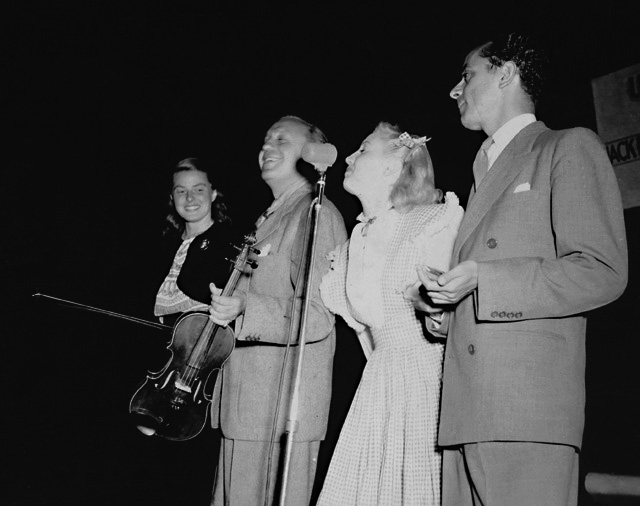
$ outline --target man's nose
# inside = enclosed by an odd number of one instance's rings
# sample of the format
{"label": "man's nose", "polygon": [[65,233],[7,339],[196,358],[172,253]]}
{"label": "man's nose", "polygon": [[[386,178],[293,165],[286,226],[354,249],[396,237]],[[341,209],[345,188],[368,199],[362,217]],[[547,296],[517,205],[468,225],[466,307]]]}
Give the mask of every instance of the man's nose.
{"label": "man's nose", "polygon": [[462,79],[450,92],[450,97],[454,99],[456,99],[461,96],[464,82]]}

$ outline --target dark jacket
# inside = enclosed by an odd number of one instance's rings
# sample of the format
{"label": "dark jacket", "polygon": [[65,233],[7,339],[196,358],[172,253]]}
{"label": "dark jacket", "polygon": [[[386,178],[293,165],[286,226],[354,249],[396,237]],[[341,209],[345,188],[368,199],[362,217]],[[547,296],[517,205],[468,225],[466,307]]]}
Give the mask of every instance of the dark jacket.
{"label": "dark jacket", "polygon": [[[178,286],[183,293],[195,300],[208,305],[211,301],[211,293],[208,284],[212,282],[219,288],[223,289],[230,276],[231,263],[226,259],[233,260],[237,253],[232,246],[233,238],[230,222],[216,222],[206,231],[196,237],[189,247],[188,252],[177,281]],[[164,276],[168,272],[176,252],[183,241],[178,234],[172,234],[166,238],[164,248],[165,265]]]}

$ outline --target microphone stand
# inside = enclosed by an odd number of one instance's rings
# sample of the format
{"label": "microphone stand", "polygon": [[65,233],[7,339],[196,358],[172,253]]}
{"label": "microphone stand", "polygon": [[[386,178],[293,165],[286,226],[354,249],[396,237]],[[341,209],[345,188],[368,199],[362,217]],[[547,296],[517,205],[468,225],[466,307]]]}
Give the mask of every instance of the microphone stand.
{"label": "microphone stand", "polygon": [[279,506],[285,506],[287,485],[289,475],[294,434],[297,430],[298,420],[300,386],[302,374],[304,353],[306,341],[306,326],[310,297],[309,290],[313,287],[314,263],[318,225],[326,181],[326,166],[321,168],[315,164],[320,176],[316,184],[317,190],[317,198],[312,202],[313,210],[312,226],[309,237],[309,246],[307,250],[306,265],[304,283],[305,289],[301,312],[299,332],[298,355],[295,368],[295,374],[287,421],[285,426],[284,453],[282,476],[279,497]]}

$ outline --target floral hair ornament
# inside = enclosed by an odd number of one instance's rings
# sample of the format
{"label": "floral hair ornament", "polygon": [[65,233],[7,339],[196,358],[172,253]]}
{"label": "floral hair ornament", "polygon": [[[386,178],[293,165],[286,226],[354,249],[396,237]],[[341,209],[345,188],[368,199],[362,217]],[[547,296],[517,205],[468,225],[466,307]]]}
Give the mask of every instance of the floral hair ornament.
{"label": "floral hair ornament", "polygon": [[414,138],[407,132],[403,132],[393,143],[393,144],[399,147],[404,146],[410,149],[414,148],[413,147],[426,144],[431,138],[424,137]]}

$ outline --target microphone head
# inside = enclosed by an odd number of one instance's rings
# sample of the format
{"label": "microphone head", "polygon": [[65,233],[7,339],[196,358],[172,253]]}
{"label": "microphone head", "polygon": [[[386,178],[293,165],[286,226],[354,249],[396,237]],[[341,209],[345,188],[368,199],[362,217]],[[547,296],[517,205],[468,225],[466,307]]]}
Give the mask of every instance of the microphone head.
{"label": "microphone head", "polygon": [[334,164],[337,158],[337,151],[336,147],[328,143],[318,143],[310,142],[305,145],[302,150],[302,159],[315,166],[316,170],[325,171],[330,166]]}

